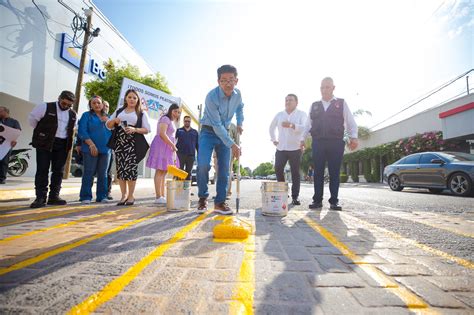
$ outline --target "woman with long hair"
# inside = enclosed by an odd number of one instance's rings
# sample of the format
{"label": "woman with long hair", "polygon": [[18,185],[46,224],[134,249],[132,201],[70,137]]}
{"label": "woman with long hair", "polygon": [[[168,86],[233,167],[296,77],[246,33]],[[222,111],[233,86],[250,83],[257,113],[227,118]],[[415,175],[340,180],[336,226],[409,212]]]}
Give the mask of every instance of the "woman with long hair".
{"label": "woman with long hair", "polygon": [[151,145],[150,152],[146,165],[148,167],[156,170],[154,178],[156,198],[155,203],[160,204],[166,204],[165,193],[165,179],[167,172],[167,165],[174,165],[179,166],[176,156],[176,141],[175,137],[176,131],[176,125],[180,117],[180,107],[176,104],[171,104],[167,113],[160,118],[157,129],[158,131]]}
{"label": "woman with long hair", "polygon": [[117,205],[133,205],[135,201],[134,193],[136,182],[138,175],[138,164],[145,155],[148,149],[148,145],[143,135],[150,132],[149,118],[146,112],[143,112],[140,102],[140,97],[137,91],[130,89],[126,91],[124,99],[124,105],[113,114],[107,122],[107,127],[111,129],[115,128],[114,147],[114,151],[116,159],[117,176],[121,192],[121,198]]}
{"label": "woman with long hair", "polygon": [[80,193],[80,201],[84,204],[89,204],[92,199],[92,188],[94,176],[97,173],[96,202],[107,202],[107,171],[111,152],[107,146],[111,133],[105,126],[108,116],[104,108],[103,99],[99,96],[93,96],[89,101],[89,111],[83,113],[79,121],[78,136],[82,141],[81,149],[83,158],[83,170],[82,183]]}

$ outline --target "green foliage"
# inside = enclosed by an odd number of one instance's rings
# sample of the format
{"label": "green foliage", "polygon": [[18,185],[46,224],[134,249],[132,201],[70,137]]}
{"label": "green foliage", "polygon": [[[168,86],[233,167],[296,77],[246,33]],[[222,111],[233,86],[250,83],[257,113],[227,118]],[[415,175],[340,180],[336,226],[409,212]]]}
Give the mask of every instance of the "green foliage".
{"label": "green foliage", "polygon": [[128,64],[121,66],[116,66],[110,58],[108,61],[104,63],[104,68],[106,69],[107,73],[105,80],[97,79],[84,83],[85,90],[85,94],[89,99],[94,95],[99,95],[105,100],[109,102],[110,106],[109,112],[111,113],[116,110],[118,104],[119,96],[123,78],[125,77],[169,94],[171,94],[165,79],[159,72],[154,75],[150,75],[142,76],[139,71],[138,67]]}
{"label": "green foliage", "polygon": [[[455,140],[442,140],[442,131],[432,131],[401,139],[374,147],[364,149],[344,155],[343,162],[350,164],[351,177],[354,181],[356,174],[353,165],[358,165],[359,160],[364,162],[364,176],[368,182],[380,182],[380,160],[383,156],[389,165],[402,157],[418,152],[452,150],[456,150],[460,148],[460,142]],[[367,161],[372,161],[371,163]]]}
{"label": "green foliage", "polygon": [[305,149],[302,155],[302,159],[301,162],[300,167],[303,171],[304,174],[307,174],[309,167],[313,165],[312,156],[312,140],[309,136],[305,142]]}
{"label": "green foliage", "polygon": [[344,173],[340,173],[340,182],[342,183],[346,183],[348,180],[349,175],[348,177],[348,175]]}
{"label": "green foliage", "polygon": [[270,162],[264,162],[266,163],[262,163],[253,171],[253,175],[256,176],[267,176],[275,173],[275,171],[272,163]]}
{"label": "green foliage", "polygon": [[353,182],[359,182],[359,176],[358,178],[359,172],[359,166],[358,161],[352,161],[350,165],[350,170],[351,178]]}
{"label": "green foliage", "polygon": [[[243,176],[252,176],[252,170],[248,167],[244,167],[246,168],[241,168],[242,172],[241,170],[241,174]],[[243,172],[244,172],[246,173],[244,174]]]}

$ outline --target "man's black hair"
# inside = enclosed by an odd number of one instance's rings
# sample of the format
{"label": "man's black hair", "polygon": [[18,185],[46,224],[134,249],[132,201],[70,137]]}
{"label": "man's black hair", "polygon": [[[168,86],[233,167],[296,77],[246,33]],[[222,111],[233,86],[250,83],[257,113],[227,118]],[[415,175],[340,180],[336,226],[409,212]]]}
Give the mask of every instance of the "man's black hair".
{"label": "man's black hair", "polygon": [[237,71],[236,67],[235,67],[231,65],[224,65],[217,69],[218,78],[219,80],[221,76],[221,74],[226,73],[233,73],[236,78],[237,78]]}

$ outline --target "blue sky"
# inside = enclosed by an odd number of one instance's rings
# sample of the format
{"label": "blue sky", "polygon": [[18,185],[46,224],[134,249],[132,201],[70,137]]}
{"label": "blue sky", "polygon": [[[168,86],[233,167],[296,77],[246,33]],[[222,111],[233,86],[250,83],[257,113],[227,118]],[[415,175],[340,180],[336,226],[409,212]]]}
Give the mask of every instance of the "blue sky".
{"label": "blue sky", "polygon": [[[239,85],[245,105],[245,114],[242,163],[254,169],[261,162],[271,161],[275,151],[268,134],[268,127],[274,115],[284,109],[284,96],[290,92],[299,95],[299,108],[307,112],[311,103],[320,98],[319,83],[324,76],[333,76],[336,86],[335,96],[344,97],[353,111],[362,108],[372,112],[372,117],[359,118],[359,123],[370,127],[410,104],[414,100],[445,82],[474,67],[473,50],[474,11],[468,1],[403,0],[399,1],[266,1],[156,1],[94,0],[97,6],[155,70],[165,76],[174,95],[181,97],[195,112],[197,104],[203,103],[206,93],[217,85],[216,68],[229,62],[239,69]],[[465,89],[465,79],[448,90],[408,111],[407,116],[432,106]]]}

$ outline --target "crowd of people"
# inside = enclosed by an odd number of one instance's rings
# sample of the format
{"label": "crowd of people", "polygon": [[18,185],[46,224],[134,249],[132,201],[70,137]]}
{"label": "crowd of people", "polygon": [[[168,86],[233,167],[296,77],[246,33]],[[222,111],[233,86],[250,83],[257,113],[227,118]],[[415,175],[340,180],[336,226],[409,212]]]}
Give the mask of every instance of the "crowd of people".
{"label": "crowd of people", "polygon": [[[154,176],[156,204],[166,204],[165,191],[165,182],[168,166],[173,165],[185,170],[190,178],[197,152],[198,213],[207,212],[209,194],[208,187],[211,159],[214,153],[217,181],[213,208],[216,213],[227,215],[234,213],[226,201],[230,193],[232,161],[241,155],[239,138],[243,131],[243,103],[240,91],[236,87],[238,80],[237,68],[230,65],[222,65],[217,71],[218,85],[207,94],[200,132],[191,127],[191,117],[185,115],[183,128],[177,128],[182,112],[178,104],[171,104],[166,113],[158,121],[157,132],[150,147],[144,136],[151,131],[148,114],[141,106],[139,93],[132,89],[126,91],[123,105],[110,116],[108,103],[99,96],[90,97],[88,104],[89,110],[83,113],[77,124],[77,116],[72,107],[76,99],[71,91],[63,91],[55,102],[47,102],[37,105],[29,115],[28,120],[33,130],[32,145],[36,150],[35,199],[30,206],[36,208],[52,205],[66,205],[67,201],[59,197],[66,159],[73,145],[74,130],[77,126],[76,151],[81,154],[83,162],[83,174],[79,200],[86,205],[93,201],[92,189],[95,176],[97,178],[95,201],[101,203],[111,202],[112,162],[115,161],[117,179],[120,187],[121,197],[116,205],[133,205],[135,201],[135,188],[138,175],[138,166],[149,150],[146,166],[155,170]],[[310,209],[322,208],[324,177],[324,168],[328,165],[330,181],[330,210],[341,210],[338,197],[339,175],[345,144],[344,137],[348,135],[348,147],[353,150],[357,147],[357,126],[345,100],[334,96],[334,81],[328,77],[322,80],[320,89],[322,98],[311,105],[309,115],[298,109],[298,96],[290,93],[285,98],[285,110],[276,114],[269,127],[270,139],[276,147],[275,166],[277,180],[284,182],[284,166],[289,162],[292,179],[291,196],[293,205],[300,205],[300,165],[306,137],[311,136],[313,164],[306,176],[314,180],[314,194]],[[8,116],[8,109],[0,106],[0,123],[20,129],[18,122]],[[8,156],[1,161],[0,184],[5,181],[5,161]],[[231,123],[235,116],[236,124]]]}

